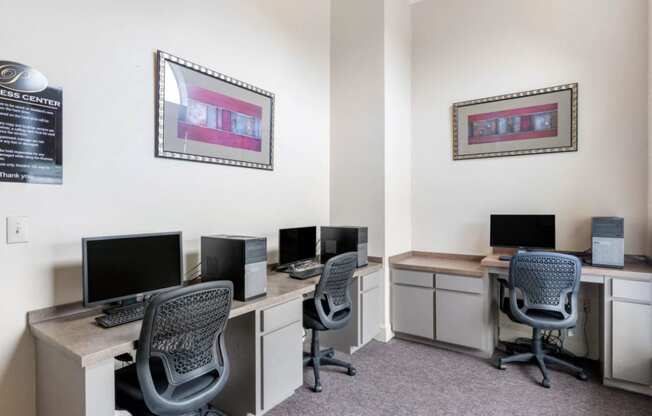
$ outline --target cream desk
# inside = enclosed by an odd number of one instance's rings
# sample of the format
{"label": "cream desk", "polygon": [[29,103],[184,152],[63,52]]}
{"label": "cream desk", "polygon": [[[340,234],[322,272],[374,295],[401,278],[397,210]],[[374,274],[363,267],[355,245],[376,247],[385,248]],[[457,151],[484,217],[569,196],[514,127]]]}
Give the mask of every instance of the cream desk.
{"label": "cream desk", "polygon": [[494,346],[494,312],[492,308],[491,281],[481,263],[483,256],[473,256],[419,252],[410,252],[390,258],[392,289],[392,329],[397,337],[433,345],[444,348],[458,350],[487,358],[493,356]]}
{"label": "cream desk", "polygon": [[[507,278],[509,262],[499,260],[499,255],[475,256],[421,252],[410,252],[390,258],[392,287],[392,330],[399,337],[488,358],[492,356],[499,339],[498,278]],[[597,285],[595,293],[599,293],[599,332],[600,360],[604,384],[652,396],[652,266],[641,261],[628,260],[624,269],[617,269],[583,266],[581,280],[583,285]]]}
{"label": "cream desk", "polygon": [[[627,259],[624,269],[582,266],[581,284],[600,284],[600,359],[604,384],[649,395],[652,395],[652,265],[639,261]],[[499,254],[493,254],[484,258],[480,264],[486,267],[490,276],[506,278],[510,262],[499,260]]]}
{"label": "cream desk", "polygon": [[[319,277],[301,281],[289,278],[287,274],[271,272],[268,275],[266,296],[246,302],[234,301],[226,331],[227,350],[231,364],[231,373],[228,384],[215,401],[217,407],[232,415],[262,414],[291,395],[303,383],[302,354],[302,301],[314,292]],[[103,329],[95,324],[94,318],[102,313],[100,309],[85,309],[77,303],[28,312],[28,323],[36,344],[36,387],[37,415],[42,416],[113,416],[115,407],[114,386],[115,356],[133,351],[140,333],[141,321],[135,322],[109,329]],[[382,265],[377,262],[356,271],[353,283],[354,319],[337,338],[338,348],[353,351],[377,334],[380,326],[380,311],[374,310],[373,305],[380,305],[379,285]]]}

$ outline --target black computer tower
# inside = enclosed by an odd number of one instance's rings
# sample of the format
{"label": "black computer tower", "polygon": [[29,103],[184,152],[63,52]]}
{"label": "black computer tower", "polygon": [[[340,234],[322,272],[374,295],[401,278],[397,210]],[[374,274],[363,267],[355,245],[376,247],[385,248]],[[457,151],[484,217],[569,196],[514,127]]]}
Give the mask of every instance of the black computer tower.
{"label": "black computer tower", "polygon": [[246,301],[266,294],[267,261],[266,238],[223,235],[201,237],[201,273],[203,281],[222,280],[229,280],[233,282],[234,288],[234,300]]}
{"label": "black computer tower", "polygon": [[337,227],[331,226],[321,226],[321,262],[325,263],[331,258],[340,254],[351,252],[356,252],[358,256],[357,266],[362,267],[368,264],[368,227],[350,226]]}

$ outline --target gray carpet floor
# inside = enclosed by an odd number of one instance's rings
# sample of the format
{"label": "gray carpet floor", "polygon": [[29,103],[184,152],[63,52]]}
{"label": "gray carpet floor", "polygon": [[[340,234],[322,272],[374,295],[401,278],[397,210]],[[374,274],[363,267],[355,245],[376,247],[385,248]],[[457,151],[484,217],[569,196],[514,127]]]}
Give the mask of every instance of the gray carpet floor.
{"label": "gray carpet floor", "polygon": [[652,398],[602,386],[596,376],[585,382],[579,381],[572,375],[559,371],[551,371],[552,388],[546,389],[539,385],[541,375],[535,365],[510,365],[506,371],[499,371],[486,360],[401,340],[393,340],[386,344],[373,341],[352,356],[338,354],[338,358],[352,362],[359,372],[351,378],[340,369],[321,368],[323,392],[314,394],[309,387],[313,381],[312,367],[305,369],[303,386],[291,397],[266,414],[270,416],[295,415],[361,415],[534,415],[538,416],[559,415],[623,416],[652,415]]}

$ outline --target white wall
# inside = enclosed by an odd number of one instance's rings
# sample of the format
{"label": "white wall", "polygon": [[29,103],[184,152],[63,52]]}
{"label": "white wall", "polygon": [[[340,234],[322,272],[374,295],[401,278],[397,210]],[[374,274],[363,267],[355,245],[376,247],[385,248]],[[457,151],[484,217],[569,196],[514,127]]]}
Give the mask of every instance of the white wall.
{"label": "white wall", "polygon": [[647,63],[648,77],[648,110],[647,114],[648,118],[648,177],[648,243],[647,256],[652,257],[652,169],[650,165],[652,162],[652,117],[650,117],[652,109],[652,30],[650,30],[652,23],[652,0],[648,0],[648,52],[648,59]]}
{"label": "white wall", "polygon": [[385,219],[384,194],[385,189],[384,168],[384,40],[383,3],[373,0],[331,0],[331,100],[330,219],[332,225],[363,225],[369,227],[369,255],[383,257],[385,237],[384,223]]}
{"label": "white wall", "polygon": [[[385,143],[385,263],[390,256],[410,251],[412,247],[412,178],[411,163],[412,155],[411,84],[411,71],[412,39],[410,6],[406,0],[384,0],[384,41]],[[384,321],[380,339],[386,340],[391,337],[390,294],[390,267],[385,267],[384,272],[384,283],[383,288]]]}
{"label": "white wall", "polygon": [[412,39],[410,7],[405,0],[385,0],[385,135],[386,223],[387,233],[386,252],[388,256],[412,250],[412,176],[411,165],[412,157],[411,76]]}
{"label": "white wall", "polygon": [[[329,223],[329,43],[329,1],[190,1],[88,2],[79,0],[62,3],[43,1],[2,3],[2,11],[11,11],[0,27],[0,39],[4,39],[1,58],[30,64],[44,72],[52,84],[64,88],[64,186],[49,186],[0,183],[0,329],[0,415],[34,415],[34,347],[24,321],[28,310],[81,299],[81,236],[183,230],[189,267],[196,259],[199,237],[206,233],[233,232],[266,236],[271,249],[276,251],[278,227]],[[154,158],[154,54],[157,47],[276,93],[275,171],[270,172]],[[31,226],[30,244],[9,246],[4,243],[4,216],[29,215]]]}
{"label": "white wall", "polygon": [[[528,2],[517,0],[494,0],[487,2],[468,0],[428,0],[412,5],[413,41],[413,249],[430,251],[484,254],[489,250],[489,214],[494,213],[554,213],[557,217],[557,249],[584,250],[590,245],[590,216],[616,215],[625,217],[626,253],[646,252],[648,147],[647,140],[647,78],[648,13],[646,0],[617,1],[595,0]],[[451,149],[451,104],[459,101],[555,85],[579,81],[579,152],[452,162]]]}
{"label": "white wall", "polygon": [[[331,224],[365,225],[369,227],[369,255],[385,257],[410,250],[412,242],[411,199],[411,100],[410,96],[411,80],[411,44],[410,9],[407,0],[361,0],[353,2],[346,0],[332,0],[331,21],[331,216]],[[390,318],[389,268],[385,268],[382,289],[384,319],[379,339],[386,340],[391,337]]]}

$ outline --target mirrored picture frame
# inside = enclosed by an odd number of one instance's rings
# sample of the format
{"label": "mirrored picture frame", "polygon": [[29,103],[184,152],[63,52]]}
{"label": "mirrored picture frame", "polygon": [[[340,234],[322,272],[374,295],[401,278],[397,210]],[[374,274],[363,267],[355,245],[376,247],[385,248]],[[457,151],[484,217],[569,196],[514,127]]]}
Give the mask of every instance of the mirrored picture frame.
{"label": "mirrored picture frame", "polygon": [[274,170],[274,115],[275,95],[263,89],[160,50],[156,52],[157,73],[155,156],[165,158],[267,170]]}
{"label": "mirrored picture frame", "polygon": [[453,160],[457,160],[578,151],[577,115],[578,111],[578,83],[571,83],[545,88],[501,95],[455,103],[453,104],[452,133]]}

